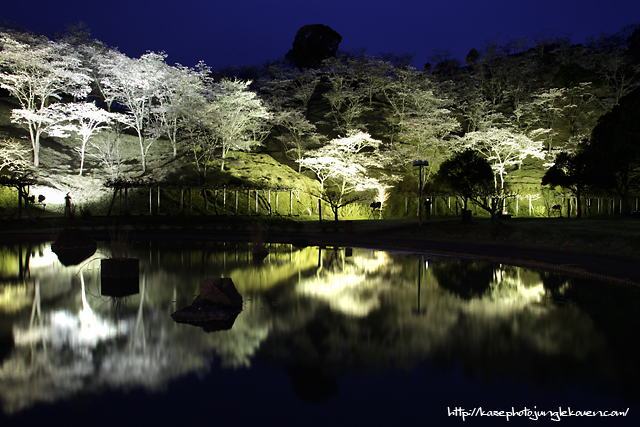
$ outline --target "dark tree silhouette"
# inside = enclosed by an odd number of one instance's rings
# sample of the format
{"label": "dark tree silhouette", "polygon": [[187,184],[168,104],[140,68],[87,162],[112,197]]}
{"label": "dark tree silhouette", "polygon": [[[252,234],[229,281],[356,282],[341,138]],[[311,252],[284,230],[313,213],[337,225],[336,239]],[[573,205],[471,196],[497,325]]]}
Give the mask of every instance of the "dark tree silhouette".
{"label": "dark tree silhouette", "polygon": [[465,63],[470,66],[475,64],[476,63],[480,60],[480,53],[474,48],[472,48],[469,52],[467,56],[465,58]]}
{"label": "dark tree silhouette", "polygon": [[631,35],[627,40],[627,55],[632,63],[636,64],[640,64],[640,28],[637,28]]}
{"label": "dark tree silhouette", "polygon": [[476,262],[465,260],[449,263],[445,263],[435,266],[431,269],[441,288],[445,289],[463,300],[468,301],[482,297],[488,291],[495,276],[496,264]]}
{"label": "dark tree silhouette", "polygon": [[599,85],[603,83],[601,79],[595,71],[584,68],[582,65],[573,62],[571,63],[562,63],[554,76],[554,82],[561,87],[568,88],[572,88],[578,86],[582,83],[590,82]]}
{"label": "dark tree silhouette", "polygon": [[[570,191],[576,197],[577,203],[577,209],[576,218],[581,218],[582,214],[581,197],[587,185],[588,167],[584,154],[580,153],[571,154],[563,152],[556,156],[555,164],[546,172],[542,179],[542,185],[548,185],[553,187],[558,186]],[[569,216],[570,209],[567,210]],[[566,203],[570,204],[569,199]]]}
{"label": "dark tree silhouette", "polygon": [[640,189],[640,119],[640,87],[621,99],[619,103],[611,111],[600,118],[592,133],[590,141],[584,148],[585,162],[590,166],[589,183],[597,187],[611,192],[623,200],[623,213],[628,213],[630,209],[628,201],[630,192]]}
{"label": "dark tree silhouette", "polygon": [[293,47],[284,57],[296,66],[300,70],[312,68],[318,68],[323,60],[332,57],[336,57],[339,45],[342,39],[342,36],[329,27],[322,24],[304,25],[299,29],[293,43]]}
{"label": "dark tree silhouette", "polygon": [[435,179],[437,183],[450,189],[463,199],[463,209],[467,209],[469,199],[473,199],[486,189],[494,189],[494,175],[491,167],[487,160],[476,151],[469,149],[456,154],[442,163]]}

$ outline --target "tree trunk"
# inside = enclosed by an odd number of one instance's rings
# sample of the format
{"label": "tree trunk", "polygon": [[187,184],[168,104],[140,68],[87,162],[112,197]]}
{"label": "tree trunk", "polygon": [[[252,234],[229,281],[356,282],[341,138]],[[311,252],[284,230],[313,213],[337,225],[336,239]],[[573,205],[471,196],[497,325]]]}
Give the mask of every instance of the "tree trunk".
{"label": "tree trunk", "polygon": [[139,142],[141,150],[141,154],[142,166],[143,174],[146,173],[146,156],[144,148],[144,140],[143,136],[139,134]]}
{"label": "tree trunk", "polygon": [[203,189],[202,191],[204,202],[204,214],[207,215],[208,205],[208,199],[206,189]]}
{"label": "tree trunk", "polygon": [[18,193],[18,218],[19,220],[22,219],[22,194],[21,187],[19,186],[17,187]]}
{"label": "tree trunk", "polygon": [[109,217],[111,212],[118,192],[118,188],[116,187],[114,187],[114,191],[112,199],[107,213],[107,217]]}
{"label": "tree trunk", "polygon": [[80,167],[79,176],[82,176],[83,172],[84,163],[85,157],[85,153],[87,140],[85,140],[83,139],[81,147],[81,163]]}
{"label": "tree trunk", "polygon": [[34,162],[33,162],[35,167],[39,167],[39,160],[40,140],[40,136],[37,134],[35,138],[33,149],[34,150],[33,155]]}

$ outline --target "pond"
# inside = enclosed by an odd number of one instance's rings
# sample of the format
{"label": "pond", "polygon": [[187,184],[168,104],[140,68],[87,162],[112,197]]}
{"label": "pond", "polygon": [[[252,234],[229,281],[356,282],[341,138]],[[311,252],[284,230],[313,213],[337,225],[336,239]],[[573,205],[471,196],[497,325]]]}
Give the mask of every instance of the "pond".
{"label": "pond", "polygon": [[[0,426],[50,425],[213,425],[217,424],[290,426],[442,424],[503,425],[507,416],[496,411],[516,411],[506,425],[562,420],[561,425],[636,425],[640,419],[640,366],[638,362],[639,292],[632,288],[491,262],[432,255],[351,248],[325,248],[270,244],[267,257],[254,257],[246,245],[220,242],[129,242],[129,256],[139,259],[139,277],[128,295],[107,296],[101,284],[100,259],[110,256],[108,243],[99,243],[97,253],[79,265],[63,266],[48,243],[0,245]],[[209,332],[200,327],[174,322],[170,314],[192,303],[205,278],[230,277],[243,298],[243,309],[229,329]],[[576,411],[602,411],[592,418]],[[603,419],[600,415],[616,415],[615,410],[627,415]]]}

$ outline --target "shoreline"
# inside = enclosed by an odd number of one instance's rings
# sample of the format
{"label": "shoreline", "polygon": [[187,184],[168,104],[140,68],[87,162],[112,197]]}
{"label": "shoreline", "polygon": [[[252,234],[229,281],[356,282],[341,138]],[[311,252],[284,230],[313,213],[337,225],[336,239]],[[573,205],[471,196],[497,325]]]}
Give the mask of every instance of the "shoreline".
{"label": "shoreline", "polygon": [[[403,252],[411,252],[503,263],[528,268],[548,271],[627,286],[640,290],[640,273],[639,262],[635,259],[605,255],[510,246],[498,243],[486,244],[423,238],[415,239],[417,233],[428,228],[418,228],[415,222],[399,226],[378,228],[374,231],[366,231],[347,233],[319,233],[312,229],[318,224],[311,224],[310,230],[269,232],[260,236],[265,242],[293,244],[299,246],[323,246],[356,247]],[[144,240],[219,241],[230,241],[250,243],[256,238],[255,231],[249,230],[223,230],[190,228],[138,229],[130,227],[105,228],[96,230],[89,227],[74,227],[71,223],[68,228],[81,228],[97,241],[109,241],[115,230],[126,233],[131,238]],[[0,232],[0,243],[7,244],[27,241],[36,242],[53,241],[56,234],[54,230],[48,231]],[[407,233],[411,234],[414,238],[406,238]],[[327,221],[329,227],[334,223]]]}

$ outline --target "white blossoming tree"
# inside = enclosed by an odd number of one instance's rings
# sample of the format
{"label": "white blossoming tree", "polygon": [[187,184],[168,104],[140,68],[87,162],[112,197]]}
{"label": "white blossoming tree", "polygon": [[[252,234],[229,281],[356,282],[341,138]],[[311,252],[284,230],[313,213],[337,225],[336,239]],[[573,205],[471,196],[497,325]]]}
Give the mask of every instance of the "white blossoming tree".
{"label": "white blossoming tree", "polygon": [[29,165],[28,157],[29,155],[29,150],[25,148],[22,144],[14,139],[5,139],[0,142],[0,173],[8,171],[10,172],[17,171],[22,171],[28,169]]}
{"label": "white blossoming tree", "polygon": [[488,160],[491,165],[495,175],[495,186],[497,190],[503,191],[505,187],[505,177],[509,168],[520,165],[529,156],[540,159],[545,159],[541,142],[534,141],[525,135],[508,129],[491,128],[481,131],[471,132],[467,134],[462,138],[460,146],[461,149],[469,148],[478,151]]}
{"label": "white blossoming tree", "polygon": [[156,139],[155,137],[147,138],[147,132],[152,118],[151,111],[153,102],[163,95],[164,88],[162,84],[164,73],[168,67],[164,61],[167,55],[150,52],[137,59],[130,58],[123,54],[111,51],[109,55],[103,56],[103,61],[99,64],[101,68],[100,73],[103,77],[101,83],[103,93],[105,97],[105,102],[109,105],[115,102],[127,108],[128,112],[132,118],[132,125],[138,136],[143,174],[147,168],[147,154]]}
{"label": "white blossoming tree", "polygon": [[173,158],[177,157],[179,132],[187,116],[194,113],[191,109],[198,104],[202,105],[202,99],[204,95],[204,85],[210,70],[203,62],[194,69],[178,65],[164,67],[159,79],[159,89],[156,101],[151,107],[152,119],[148,134],[155,138],[164,135],[169,139],[173,150]]}
{"label": "white blossoming tree", "polygon": [[212,146],[221,150],[221,170],[224,170],[225,162],[230,151],[248,151],[252,148],[261,144],[268,131],[268,126],[267,122],[272,116],[255,92],[249,90],[250,81],[234,80],[224,80],[213,85],[210,102],[206,108],[206,112],[202,120],[215,136],[218,142]]}
{"label": "white blossoming tree", "polygon": [[37,167],[40,163],[40,137],[51,123],[46,120],[47,115],[44,111],[53,99],[60,99],[62,94],[69,94],[77,98],[84,98],[89,92],[89,86],[90,78],[81,67],[81,61],[76,56],[69,54],[64,45],[44,39],[29,38],[29,44],[20,42],[5,33],[0,36],[0,87],[5,89],[20,102],[21,109],[15,109],[11,119],[26,125],[29,131],[33,154],[33,165]]}
{"label": "white blossoming tree", "polygon": [[313,151],[298,161],[302,166],[313,171],[320,182],[320,192],[314,196],[318,197],[319,220],[322,220],[322,200],[328,202],[333,212],[337,222],[340,208],[360,200],[351,194],[357,191],[377,188],[378,181],[368,176],[368,167],[374,166],[378,163],[375,154],[381,142],[372,138],[369,134],[358,131],[350,131],[347,137],[333,139],[326,145],[317,150]]}
{"label": "white blossoming tree", "polygon": [[81,139],[81,146],[76,148],[81,157],[81,162],[79,171],[79,175],[82,175],[84,167],[85,155],[87,144],[90,138],[104,129],[108,129],[110,124],[118,119],[121,114],[108,112],[97,107],[92,103],[73,103],[69,104],[56,104],[54,107],[60,108],[66,116],[67,123],[65,130],[73,131],[79,135]]}
{"label": "white blossoming tree", "polygon": [[415,168],[410,166],[415,159],[427,160],[429,164],[425,168],[419,187],[429,182],[432,175],[451,152],[454,148],[457,140],[450,135],[460,130],[460,124],[450,110],[451,101],[442,95],[438,94],[438,87],[427,78],[410,70],[396,70],[393,81],[388,85],[384,92],[390,108],[390,113],[388,120],[390,127],[390,135],[394,149],[392,153],[396,155],[395,163],[406,165],[406,172],[418,181],[419,177]]}

